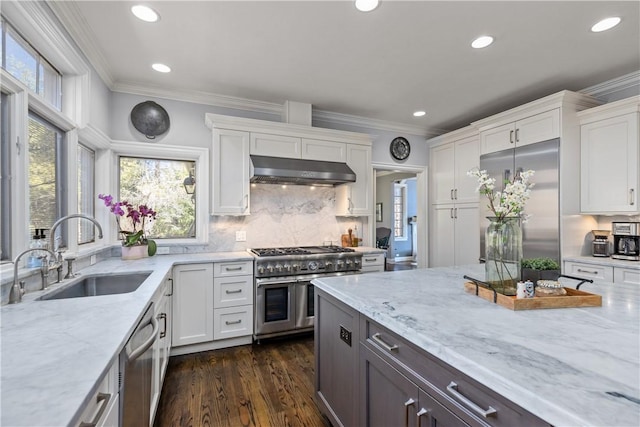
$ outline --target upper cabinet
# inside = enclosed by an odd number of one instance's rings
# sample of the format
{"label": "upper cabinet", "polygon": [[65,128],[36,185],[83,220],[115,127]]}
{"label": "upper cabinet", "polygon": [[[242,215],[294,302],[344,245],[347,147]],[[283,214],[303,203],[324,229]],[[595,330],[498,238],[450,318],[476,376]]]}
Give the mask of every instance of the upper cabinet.
{"label": "upper cabinet", "polygon": [[634,97],[607,104],[579,113],[581,132],[581,212],[591,214],[640,213],[638,191],[640,187],[640,141],[639,137],[640,97]]}
{"label": "upper cabinet", "polygon": [[518,146],[522,146],[555,138],[560,137],[560,110],[557,108],[549,111],[546,111],[514,121],[483,130],[480,134],[481,138],[481,154],[491,153]]}
{"label": "upper cabinet", "polygon": [[250,155],[337,162],[347,163],[356,174],[356,182],[352,184],[344,184],[336,187],[336,215],[364,216],[373,214],[373,172],[371,162],[372,153],[370,136],[365,134],[312,127],[308,126],[209,114],[205,114],[205,123],[213,132],[212,169],[213,215],[250,215],[250,193],[251,165]]}
{"label": "upper cabinet", "polygon": [[478,193],[476,192],[477,180],[467,176],[468,171],[479,167],[479,148],[477,132],[475,135],[444,144],[432,147],[430,151],[431,184],[432,204],[479,202]]}

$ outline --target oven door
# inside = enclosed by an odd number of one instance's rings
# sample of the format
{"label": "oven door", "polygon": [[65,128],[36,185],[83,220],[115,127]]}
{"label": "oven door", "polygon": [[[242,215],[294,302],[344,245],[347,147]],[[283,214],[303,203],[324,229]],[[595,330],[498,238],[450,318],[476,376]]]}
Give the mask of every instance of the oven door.
{"label": "oven door", "polygon": [[255,335],[257,336],[281,332],[295,329],[295,289],[296,281],[263,279],[256,279],[256,288]]}
{"label": "oven door", "polygon": [[309,328],[314,326],[314,286],[310,280],[301,280],[297,282],[296,299],[297,299],[296,308],[296,326],[298,329],[303,328]]}

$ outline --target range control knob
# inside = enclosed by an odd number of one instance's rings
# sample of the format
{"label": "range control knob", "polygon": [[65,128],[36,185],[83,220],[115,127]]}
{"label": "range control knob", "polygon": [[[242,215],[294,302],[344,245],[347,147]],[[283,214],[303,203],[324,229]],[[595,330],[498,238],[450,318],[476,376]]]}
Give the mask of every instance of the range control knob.
{"label": "range control knob", "polygon": [[287,272],[291,272],[292,268],[293,267],[289,264],[285,264],[284,266],[284,270]]}
{"label": "range control knob", "polygon": [[355,259],[354,262],[354,264],[356,267],[360,265],[361,263],[362,262],[358,259]]}
{"label": "range control knob", "polygon": [[325,270],[332,270],[333,268],[333,262],[331,261],[326,261],[325,264]]}
{"label": "range control knob", "polygon": [[309,261],[308,265],[308,269],[312,271],[316,271],[317,270],[319,266],[317,261]]}
{"label": "range control knob", "polygon": [[339,270],[343,268],[344,266],[344,261],[338,260],[336,266],[336,270]]}
{"label": "range control knob", "polygon": [[267,272],[269,273],[273,273],[274,269],[274,268],[272,265],[268,265],[266,268]]}
{"label": "range control knob", "polygon": [[297,264],[292,264],[291,267],[294,272],[299,270],[300,266]]}
{"label": "range control knob", "polygon": [[283,268],[284,267],[280,264],[277,264],[275,267],[276,272],[282,272]]}
{"label": "range control knob", "polygon": [[257,269],[259,275],[260,275],[264,274],[265,270],[264,266],[259,266]]}
{"label": "range control knob", "polygon": [[351,267],[352,263],[352,261],[350,260],[346,260],[345,264],[347,268]]}

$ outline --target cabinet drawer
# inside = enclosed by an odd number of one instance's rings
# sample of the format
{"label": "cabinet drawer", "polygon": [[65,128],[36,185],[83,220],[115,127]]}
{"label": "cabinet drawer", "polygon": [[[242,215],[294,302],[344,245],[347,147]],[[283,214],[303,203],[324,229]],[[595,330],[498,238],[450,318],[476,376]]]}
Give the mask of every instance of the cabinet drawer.
{"label": "cabinet drawer", "polygon": [[214,340],[251,335],[253,334],[253,305],[245,305],[247,306],[221,308],[214,310]]}
{"label": "cabinet drawer", "polygon": [[613,267],[593,265],[591,264],[586,264],[571,262],[564,262],[565,274],[571,275],[583,278],[602,280],[612,282],[614,281]]}
{"label": "cabinet drawer", "polygon": [[[546,426],[550,425],[486,387],[429,354],[415,347],[393,332],[362,316],[361,328],[363,343],[423,389],[463,420],[472,425],[489,425],[499,427],[509,427],[522,425],[533,426]],[[486,417],[478,411],[492,411],[496,412]]]}
{"label": "cabinet drawer", "polygon": [[384,265],[385,256],[384,252],[379,254],[364,254],[362,258],[362,267]]}
{"label": "cabinet drawer", "polygon": [[238,261],[234,262],[226,262],[214,263],[214,278],[229,276],[253,275],[253,261]]}
{"label": "cabinet drawer", "polygon": [[367,273],[382,272],[386,271],[384,269],[384,265],[372,265],[363,267],[362,266],[361,273]]}
{"label": "cabinet drawer", "polygon": [[614,267],[614,283],[624,283],[631,284],[640,285],[640,270],[629,269]]}
{"label": "cabinet drawer", "polygon": [[253,276],[230,276],[232,277],[214,278],[214,308],[221,308],[253,304]]}
{"label": "cabinet drawer", "polygon": [[110,426],[117,427],[117,416],[115,425],[110,422],[114,420],[108,416],[113,409],[113,405],[117,405],[119,362],[115,361],[86,405],[78,421],[77,425],[79,426],[85,423],[93,424],[99,426]]}

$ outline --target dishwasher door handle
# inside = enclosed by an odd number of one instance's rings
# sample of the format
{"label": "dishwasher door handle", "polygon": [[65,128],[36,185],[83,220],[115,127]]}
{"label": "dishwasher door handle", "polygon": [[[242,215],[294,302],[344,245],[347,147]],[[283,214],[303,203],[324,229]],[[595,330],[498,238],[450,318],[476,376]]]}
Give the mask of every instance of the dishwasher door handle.
{"label": "dishwasher door handle", "polygon": [[151,316],[150,321],[151,322],[147,323],[152,325],[153,329],[151,336],[142,344],[136,349],[131,352],[127,357],[129,361],[135,360],[148,350],[153,344],[157,338],[159,326],[155,316]]}

